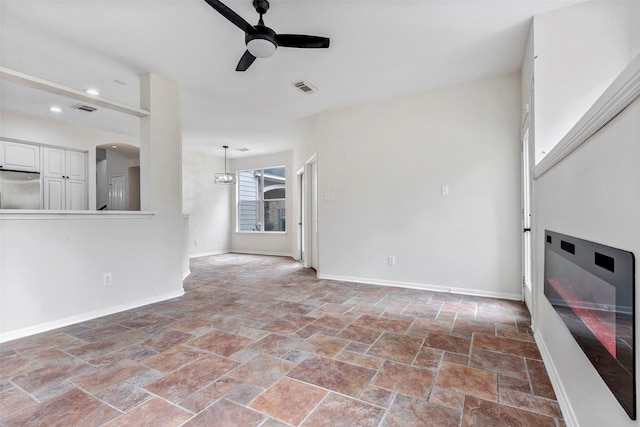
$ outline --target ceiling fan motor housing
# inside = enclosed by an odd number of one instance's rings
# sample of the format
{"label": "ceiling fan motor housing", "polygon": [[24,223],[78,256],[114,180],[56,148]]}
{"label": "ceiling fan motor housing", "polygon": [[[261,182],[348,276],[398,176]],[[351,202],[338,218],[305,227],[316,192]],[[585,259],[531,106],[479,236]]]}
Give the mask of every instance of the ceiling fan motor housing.
{"label": "ceiling fan motor housing", "polygon": [[265,14],[268,10],[270,5],[268,1],[266,0],[253,0],[253,5],[256,11],[261,15]]}

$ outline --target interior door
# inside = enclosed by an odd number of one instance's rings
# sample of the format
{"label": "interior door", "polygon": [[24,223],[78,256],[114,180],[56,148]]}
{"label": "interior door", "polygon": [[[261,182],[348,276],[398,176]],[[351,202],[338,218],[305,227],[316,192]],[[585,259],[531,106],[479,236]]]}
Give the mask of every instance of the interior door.
{"label": "interior door", "polygon": [[532,192],[532,176],[531,172],[532,168],[531,160],[532,158],[531,151],[529,122],[528,117],[525,120],[525,124],[522,142],[522,225],[523,229],[522,248],[522,252],[523,298],[533,318],[533,292],[532,288],[533,284],[532,234],[531,230],[532,218],[531,208]]}
{"label": "interior door", "polygon": [[109,195],[108,210],[125,210],[125,182],[124,175],[109,176]]}
{"label": "interior door", "polygon": [[306,177],[304,173],[304,168],[298,172],[297,176],[299,208],[298,211],[298,247],[299,261],[305,264],[307,257],[307,251],[305,247],[306,239],[305,240],[306,224],[305,216],[306,212],[305,205],[306,205],[305,200],[307,192],[305,191]]}

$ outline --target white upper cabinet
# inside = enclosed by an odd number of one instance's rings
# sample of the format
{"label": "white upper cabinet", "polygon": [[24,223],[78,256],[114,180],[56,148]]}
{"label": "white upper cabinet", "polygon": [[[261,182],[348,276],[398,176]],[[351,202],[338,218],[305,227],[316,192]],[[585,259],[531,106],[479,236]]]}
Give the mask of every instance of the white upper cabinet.
{"label": "white upper cabinet", "polygon": [[45,177],[57,177],[62,178],[65,174],[66,170],[65,163],[65,156],[66,150],[47,147],[43,147],[43,170],[42,172]]}
{"label": "white upper cabinet", "polygon": [[43,147],[43,202],[44,209],[63,210],[88,210],[87,181],[87,153],[83,152],[47,147]]}
{"label": "white upper cabinet", "polygon": [[0,168],[4,169],[34,172],[40,172],[40,146],[36,145],[6,141],[0,141]]}
{"label": "white upper cabinet", "polygon": [[66,151],[65,155],[66,171],[67,179],[83,180],[87,180],[87,155],[85,152],[71,151]]}
{"label": "white upper cabinet", "polygon": [[46,177],[64,177],[68,179],[87,180],[87,152],[76,151],[45,147],[43,150],[43,175]]}

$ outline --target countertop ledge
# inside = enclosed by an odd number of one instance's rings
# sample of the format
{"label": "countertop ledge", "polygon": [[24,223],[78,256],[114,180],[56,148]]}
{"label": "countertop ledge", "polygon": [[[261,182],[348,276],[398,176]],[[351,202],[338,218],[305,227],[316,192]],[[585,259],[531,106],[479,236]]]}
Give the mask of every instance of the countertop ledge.
{"label": "countertop ledge", "polygon": [[156,212],[146,211],[99,211],[71,210],[33,210],[11,209],[0,209],[0,220],[56,220],[79,219],[143,219],[150,218],[156,214]]}

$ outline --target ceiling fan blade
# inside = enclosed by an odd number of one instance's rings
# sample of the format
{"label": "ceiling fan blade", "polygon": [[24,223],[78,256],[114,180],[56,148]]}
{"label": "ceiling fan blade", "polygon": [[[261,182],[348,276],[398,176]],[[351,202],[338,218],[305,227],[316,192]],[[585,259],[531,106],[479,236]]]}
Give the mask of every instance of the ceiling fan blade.
{"label": "ceiling fan blade", "polygon": [[237,68],[236,66],[236,71],[246,71],[256,59],[256,57],[254,56],[247,50],[243,55],[238,63]]}
{"label": "ceiling fan blade", "polygon": [[205,0],[208,4],[222,15],[228,20],[246,33],[251,34],[256,34],[256,29],[250,24],[235,12],[227,6],[218,0]]}
{"label": "ceiling fan blade", "polygon": [[276,37],[279,46],[298,48],[328,48],[330,44],[330,39],[325,37],[313,36],[308,35],[288,34],[278,34]]}

